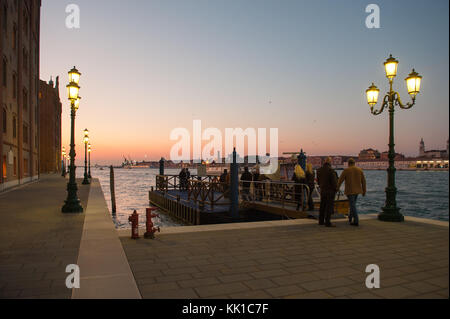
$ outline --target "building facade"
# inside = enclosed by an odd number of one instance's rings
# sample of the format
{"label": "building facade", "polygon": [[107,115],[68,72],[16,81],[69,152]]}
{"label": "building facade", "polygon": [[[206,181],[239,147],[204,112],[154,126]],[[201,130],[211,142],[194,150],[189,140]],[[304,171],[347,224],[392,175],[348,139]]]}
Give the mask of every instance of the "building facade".
{"label": "building facade", "polygon": [[39,114],[40,126],[39,142],[40,140],[39,157],[39,171],[41,174],[46,173],[53,173],[60,172],[62,164],[61,143],[61,121],[62,105],[59,94],[59,79],[57,76],[55,84],[51,79],[48,83],[41,80],[40,83],[39,100],[40,110]]}
{"label": "building facade", "polygon": [[368,160],[372,160],[379,159],[381,155],[379,151],[371,148],[360,151],[358,158],[359,160],[363,161]]}
{"label": "building facade", "polygon": [[447,140],[447,145],[446,150],[430,150],[426,151],[425,146],[425,144],[423,138],[422,138],[419,145],[419,157],[430,158],[437,158],[448,157],[449,155],[449,140]]}
{"label": "building facade", "polygon": [[40,16],[41,0],[0,0],[0,90],[0,121],[2,128],[0,135],[0,165],[1,169],[0,184],[0,191],[13,186],[31,181],[38,178],[39,170],[39,68]]}

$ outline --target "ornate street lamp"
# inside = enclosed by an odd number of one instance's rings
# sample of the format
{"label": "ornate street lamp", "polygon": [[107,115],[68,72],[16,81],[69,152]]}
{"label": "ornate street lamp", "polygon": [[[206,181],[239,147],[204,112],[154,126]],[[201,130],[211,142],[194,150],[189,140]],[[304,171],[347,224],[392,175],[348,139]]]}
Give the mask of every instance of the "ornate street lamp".
{"label": "ornate street lamp", "polygon": [[393,90],[393,80],[397,74],[398,62],[391,54],[384,64],[386,75],[389,81],[390,88],[384,97],[382,105],[378,111],[373,108],[377,103],[380,90],[373,84],[366,90],[367,100],[370,106],[370,110],[373,115],[378,115],[382,113],[386,107],[389,109],[389,150],[388,154],[389,162],[389,166],[387,170],[388,176],[387,186],[385,190],[386,196],[385,206],[382,208],[383,212],[378,215],[378,220],[399,222],[404,221],[404,216],[400,213],[400,209],[397,205],[396,200],[397,189],[395,183],[395,174],[396,170],[395,166],[394,131],[394,108],[396,105],[403,109],[409,109],[415,105],[415,99],[420,90],[421,81],[422,77],[418,73],[413,70],[406,79],[408,92],[413,102],[405,104],[402,103],[399,93]]}
{"label": "ornate street lamp", "polygon": [[71,103],[71,139],[70,150],[69,181],[67,185],[68,196],[62,209],[62,213],[79,213],[83,212],[83,208],[77,195],[77,189],[76,177],[75,170],[76,172],[75,159],[76,155],[75,148],[75,122],[76,112],[79,106],[79,99],[80,101],[79,92],[80,88],[78,84],[81,75],[75,67],[69,71],[69,84],[67,85],[68,93],[68,97]]}
{"label": "ornate street lamp", "polygon": [[91,173],[91,160],[90,162],[91,154],[91,145],[92,144],[88,143],[88,178],[90,179],[92,178]]}
{"label": "ornate street lamp", "polygon": [[82,184],[86,185],[89,184],[90,184],[90,182],[87,169],[87,163],[88,163],[87,159],[87,155],[88,151],[87,148],[89,141],[89,133],[88,129],[85,129],[84,132],[84,137],[83,141],[85,145],[85,165],[84,178]]}
{"label": "ornate street lamp", "polygon": [[64,145],[62,148],[62,160],[61,158],[62,170],[61,168],[62,173],[61,176],[64,177],[66,176],[66,172],[65,163],[66,153]]}

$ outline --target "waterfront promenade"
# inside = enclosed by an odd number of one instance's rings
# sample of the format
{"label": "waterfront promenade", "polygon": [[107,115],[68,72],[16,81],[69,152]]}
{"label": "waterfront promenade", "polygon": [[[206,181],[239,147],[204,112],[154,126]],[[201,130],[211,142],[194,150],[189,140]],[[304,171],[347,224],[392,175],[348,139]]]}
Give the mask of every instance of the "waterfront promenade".
{"label": "waterfront promenade", "polygon": [[[375,216],[361,217],[360,227],[349,226],[346,221],[336,221],[337,228],[326,228],[317,225],[315,221],[307,220],[273,221],[253,223],[197,226],[162,229],[156,240],[131,240],[125,230],[121,231],[123,245],[143,298],[441,298],[448,298],[449,248],[449,233],[448,222],[438,222],[406,217],[405,223],[387,223],[376,220]],[[366,276],[365,269],[368,264],[378,264],[381,274],[381,289],[368,289],[365,284]]]}
{"label": "waterfront promenade", "polygon": [[[93,179],[90,186],[79,185],[79,195],[86,213],[73,215],[61,214],[60,209],[66,194],[66,180],[59,176],[44,176],[39,182],[21,187],[0,195],[0,298],[248,298],[448,298],[448,266],[449,232],[448,223],[407,217],[405,223],[387,223],[376,220],[374,216],[362,217],[359,228],[348,226],[345,221],[336,221],[337,228],[319,227],[314,220],[296,220],[162,228],[154,240],[130,240],[130,230],[116,230],[111,220],[98,179]],[[79,264],[81,273],[81,288],[72,290],[65,287],[65,267],[69,264]],[[370,289],[365,286],[367,264],[378,264],[381,272],[381,289]]]}
{"label": "waterfront promenade", "polygon": [[[85,215],[81,214],[61,214],[61,208],[67,195],[66,188],[67,180],[58,175],[42,176],[39,182],[22,186],[4,193],[0,193],[0,298],[71,298],[71,292],[65,285],[66,274],[65,267],[69,264],[76,264]],[[86,207],[90,186],[81,186],[81,181],[78,181],[79,187],[78,195],[84,208]]]}

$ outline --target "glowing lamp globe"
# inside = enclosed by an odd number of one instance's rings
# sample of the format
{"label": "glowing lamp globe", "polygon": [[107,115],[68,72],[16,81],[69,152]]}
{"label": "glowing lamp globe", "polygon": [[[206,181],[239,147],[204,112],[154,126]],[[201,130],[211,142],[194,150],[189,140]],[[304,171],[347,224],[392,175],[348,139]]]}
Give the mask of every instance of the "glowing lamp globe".
{"label": "glowing lamp globe", "polygon": [[86,145],[89,141],[89,132],[86,128],[84,131],[84,138],[83,140]]}
{"label": "glowing lamp globe", "polygon": [[72,82],[67,85],[68,93],[69,100],[73,100],[74,101],[78,99],[78,96],[80,87],[76,83]]}
{"label": "glowing lamp globe", "polygon": [[391,54],[390,56],[386,61],[384,64],[386,75],[389,80],[391,80],[396,76],[397,72],[398,64],[399,62],[394,58],[393,58]]}
{"label": "glowing lamp globe", "polygon": [[420,92],[420,88],[421,84],[422,76],[421,76],[413,69],[412,71],[406,79],[407,87],[408,92],[413,99],[414,99],[419,92]]}
{"label": "glowing lamp globe", "polygon": [[80,78],[81,74],[76,68],[74,65],[73,69],[72,69],[68,72],[69,76],[69,82],[72,83],[72,82],[78,85],[79,83]]}
{"label": "glowing lamp globe", "polygon": [[368,104],[372,107],[377,104],[379,93],[380,90],[372,83],[372,84],[366,91],[367,98]]}
{"label": "glowing lamp globe", "polygon": [[79,95],[78,100],[77,98],[74,102],[74,107],[75,111],[77,111],[79,107],[80,103],[80,101],[81,97]]}

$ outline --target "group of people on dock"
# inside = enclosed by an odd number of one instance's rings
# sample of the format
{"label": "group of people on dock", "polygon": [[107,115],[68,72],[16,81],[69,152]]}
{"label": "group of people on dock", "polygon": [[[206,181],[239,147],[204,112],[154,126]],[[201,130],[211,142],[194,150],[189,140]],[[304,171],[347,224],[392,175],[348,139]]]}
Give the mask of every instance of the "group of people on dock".
{"label": "group of people on dock", "polygon": [[[320,192],[320,200],[319,225],[324,225],[327,227],[336,227],[331,222],[331,215],[334,214],[336,193],[339,192],[341,185],[345,182],[345,188],[344,192],[348,199],[349,203],[349,214],[348,216],[350,225],[359,226],[359,219],[356,204],[359,195],[366,196],[366,182],[363,170],[355,165],[355,160],[351,158],[348,161],[348,166],[339,177],[337,173],[332,167],[332,160],[329,156],[317,171],[317,182]],[[293,191],[293,196],[297,204],[297,210],[306,205],[309,211],[314,210],[314,206],[313,193],[315,189],[316,181],[316,175],[311,163],[307,163],[305,171],[299,164],[295,165],[294,172],[291,180],[294,182]],[[249,200],[262,201],[264,192],[264,180],[268,178],[261,174],[257,165],[252,173],[248,167],[244,167],[244,171],[241,175],[240,179],[242,187],[240,192],[243,200]],[[219,183],[225,198],[229,197],[228,191],[230,186],[230,174],[226,168],[219,178]],[[180,186],[180,190],[187,190],[189,186],[188,182],[191,176],[188,168],[183,168],[179,174]],[[253,195],[250,194],[250,190],[253,183]]]}

